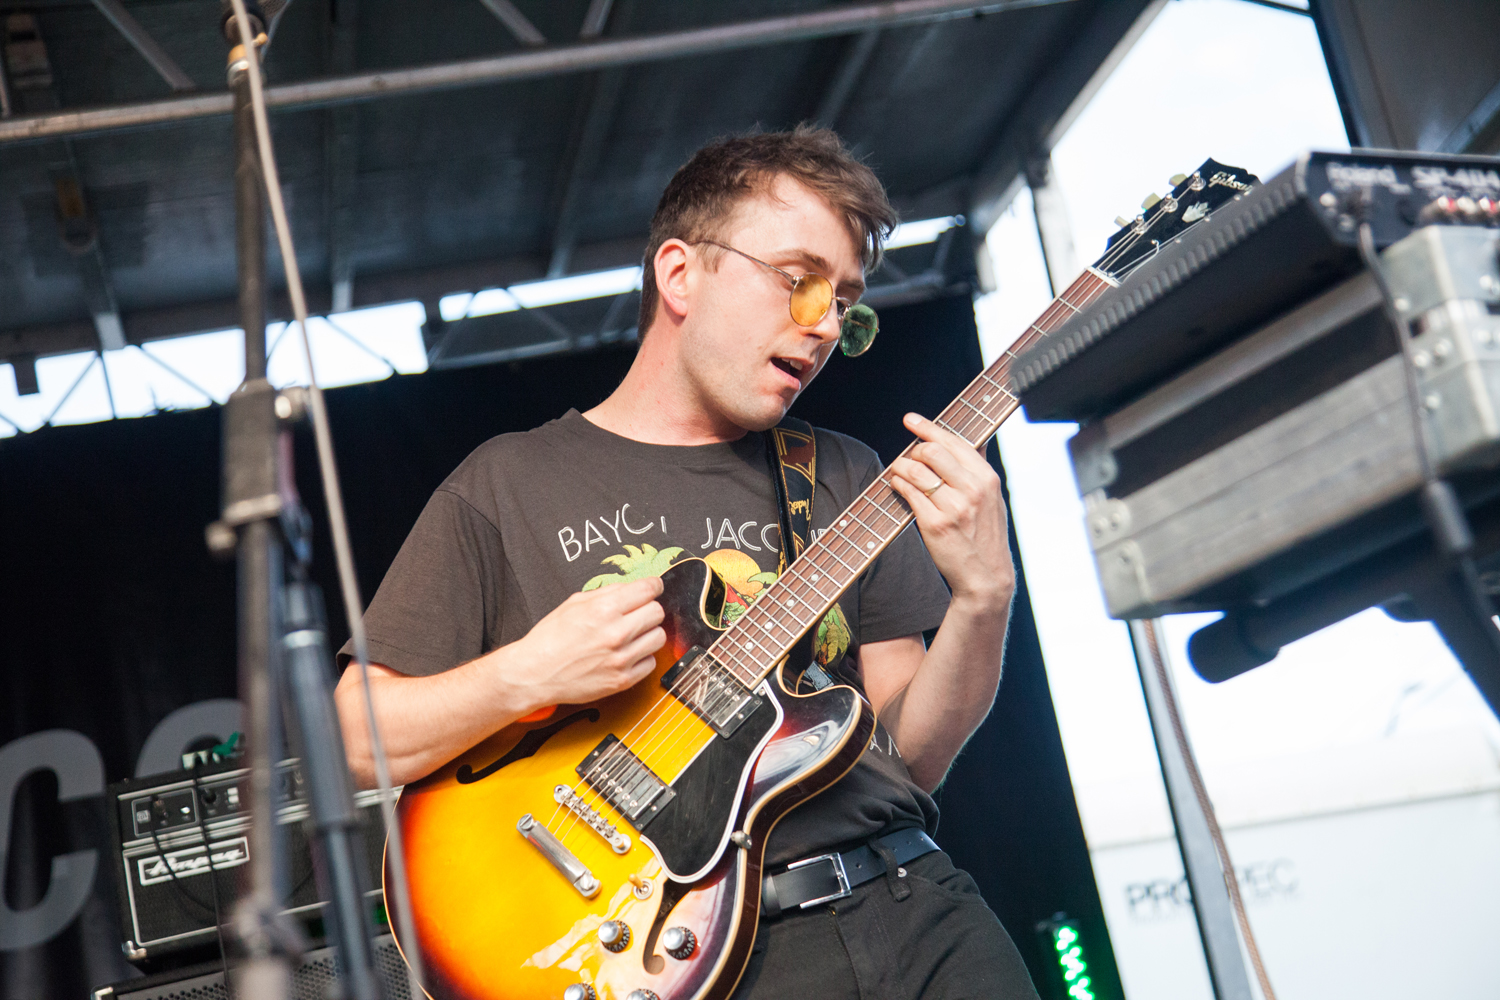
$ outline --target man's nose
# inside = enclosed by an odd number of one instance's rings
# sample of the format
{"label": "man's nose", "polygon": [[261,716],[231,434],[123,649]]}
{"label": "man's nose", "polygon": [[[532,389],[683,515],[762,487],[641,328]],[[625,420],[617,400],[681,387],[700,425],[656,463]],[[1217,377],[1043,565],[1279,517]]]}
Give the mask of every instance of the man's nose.
{"label": "man's nose", "polygon": [[829,306],[823,317],[812,327],[805,329],[811,334],[817,336],[824,346],[829,346],[838,342],[840,335],[840,322],[838,316],[838,305],[836,301]]}

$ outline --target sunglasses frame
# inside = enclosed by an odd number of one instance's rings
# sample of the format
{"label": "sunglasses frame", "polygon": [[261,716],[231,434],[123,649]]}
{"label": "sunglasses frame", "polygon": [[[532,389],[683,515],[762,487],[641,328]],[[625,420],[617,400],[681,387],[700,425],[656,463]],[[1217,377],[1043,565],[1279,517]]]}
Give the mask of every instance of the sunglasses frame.
{"label": "sunglasses frame", "polygon": [[[798,276],[731,246],[711,239],[694,240],[690,245],[708,244],[734,253],[778,273],[790,282],[788,305],[789,315],[798,326],[809,328],[815,326],[837,305],[836,317],[840,330],[839,346],[846,356],[858,356],[869,349],[878,330],[878,318],[873,308],[850,301],[836,294],[833,282],[827,276],[810,271]],[[828,305],[813,322],[805,324],[798,320],[793,310],[793,303],[799,288],[807,278],[815,278],[824,283],[832,294]],[[858,350],[850,350],[844,327],[851,316],[858,316],[868,312],[870,320],[858,324],[867,328],[873,327],[874,331]]]}

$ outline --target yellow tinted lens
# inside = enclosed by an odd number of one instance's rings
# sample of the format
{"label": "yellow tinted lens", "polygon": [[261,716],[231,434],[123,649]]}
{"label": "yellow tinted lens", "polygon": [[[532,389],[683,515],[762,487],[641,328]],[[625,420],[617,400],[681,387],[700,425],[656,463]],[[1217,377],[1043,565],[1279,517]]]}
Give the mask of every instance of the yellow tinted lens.
{"label": "yellow tinted lens", "polygon": [[833,287],[827,279],[820,275],[810,273],[799,277],[795,280],[790,297],[790,312],[794,322],[801,326],[808,327],[816,325],[827,312],[834,298]]}
{"label": "yellow tinted lens", "polygon": [[841,324],[840,339],[840,348],[846,356],[857,356],[868,350],[874,340],[879,328],[878,315],[869,305],[855,304],[848,309]]}

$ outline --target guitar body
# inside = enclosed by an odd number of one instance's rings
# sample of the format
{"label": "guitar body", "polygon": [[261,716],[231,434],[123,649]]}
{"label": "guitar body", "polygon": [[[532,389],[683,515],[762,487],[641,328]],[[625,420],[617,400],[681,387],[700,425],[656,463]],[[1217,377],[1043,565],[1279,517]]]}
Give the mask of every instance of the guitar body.
{"label": "guitar body", "polygon": [[[841,778],[865,749],[874,726],[874,712],[854,688],[838,685],[806,697],[789,693],[775,670],[726,737],[663,685],[662,678],[693,647],[708,648],[718,637],[724,587],[705,562],[686,559],[663,574],[666,643],[649,678],[624,692],[591,704],[557,706],[546,718],[514,723],[402,792],[398,803],[426,990],[434,1000],[533,1000],[560,998],[571,984],[588,984],[600,1000],[623,1000],[632,990],[647,990],[664,1000],[705,1000],[729,995],[748,961],[758,916],[765,839],[783,814]],[[620,778],[621,799],[586,781],[577,768],[630,757],[666,785],[633,824],[621,808],[646,797],[630,779]],[[575,867],[561,866],[517,826],[527,815],[556,840]],[[691,930],[697,946],[686,959],[668,956],[660,934],[672,926]],[[599,941],[604,921],[620,921],[630,929],[629,944],[616,953]]]}

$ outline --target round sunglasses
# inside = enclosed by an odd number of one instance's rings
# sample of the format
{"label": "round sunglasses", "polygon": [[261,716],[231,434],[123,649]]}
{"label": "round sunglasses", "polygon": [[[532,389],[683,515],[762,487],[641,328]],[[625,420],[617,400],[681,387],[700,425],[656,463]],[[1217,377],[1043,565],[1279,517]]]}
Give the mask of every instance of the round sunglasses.
{"label": "round sunglasses", "polygon": [[718,241],[704,239],[693,241],[694,245],[706,243],[735,253],[780,274],[790,282],[789,311],[791,317],[799,326],[812,327],[821,321],[831,308],[836,307],[840,328],[839,347],[846,356],[855,357],[867,351],[873,342],[879,329],[878,315],[871,306],[851,302],[835,294],[833,283],[826,277],[813,271],[797,275]]}

